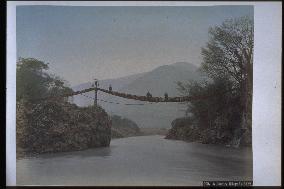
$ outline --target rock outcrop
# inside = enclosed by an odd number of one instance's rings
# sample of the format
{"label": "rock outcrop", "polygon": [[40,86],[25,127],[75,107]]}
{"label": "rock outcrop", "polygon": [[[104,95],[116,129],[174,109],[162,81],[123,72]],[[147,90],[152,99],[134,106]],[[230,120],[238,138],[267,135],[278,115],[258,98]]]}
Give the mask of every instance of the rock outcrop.
{"label": "rock outcrop", "polygon": [[219,144],[237,147],[240,145],[241,146],[251,146],[252,142],[251,137],[252,139],[251,132],[247,131],[243,131],[240,129],[226,129],[221,127],[207,128],[200,128],[195,125],[190,118],[186,117],[182,118],[179,118],[175,119],[172,123],[172,127],[169,131],[165,138],[167,139],[182,140],[190,142],[199,142],[205,144]]}
{"label": "rock outcrop", "polygon": [[111,138],[111,122],[109,117],[105,111],[100,107],[93,106],[89,107],[81,108],[73,104],[66,102],[55,102],[48,101],[37,104],[29,104],[21,101],[17,103],[17,151],[20,155],[46,153],[79,150],[95,147],[109,146]]}
{"label": "rock outcrop", "polygon": [[140,129],[135,122],[126,118],[123,118],[119,116],[115,115],[113,115],[112,117],[111,115],[112,126],[111,133],[112,138],[120,138],[133,136],[137,136],[142,134],[140,130]]}

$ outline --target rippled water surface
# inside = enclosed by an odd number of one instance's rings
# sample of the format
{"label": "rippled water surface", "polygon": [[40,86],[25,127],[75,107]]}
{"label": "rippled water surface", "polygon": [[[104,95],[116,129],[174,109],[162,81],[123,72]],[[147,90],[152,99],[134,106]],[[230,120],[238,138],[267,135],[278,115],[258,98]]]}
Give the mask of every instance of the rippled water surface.
{"label": "rippled water surface", "polygon": [[41,155],[35,158],[28,158],[17,160],[17,184],[20,185],[152,185],[202,185],[202,180],[252,180],[252,155],[251,148],[245,148],[235,149],[222,146],[198,144],[199,143],[187,143],[182,141],[168,140],[161,136],[141,136],[118,139],[113,139],[109,148],[98,148],[81,151]]}

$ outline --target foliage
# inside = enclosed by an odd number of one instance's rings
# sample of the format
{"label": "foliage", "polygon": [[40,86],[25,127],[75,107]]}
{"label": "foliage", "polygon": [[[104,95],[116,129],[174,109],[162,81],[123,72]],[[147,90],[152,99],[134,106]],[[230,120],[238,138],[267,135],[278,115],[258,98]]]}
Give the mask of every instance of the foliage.
{"label": "foliage", "polygon": [[112,117],[111,115],[112,127],[112,137],[115,138],[126,137],[139,135],[141,134],[140,129],[137,124],[133,121],[129,119],[125,118],[122,117],[117,115],[113,115]]}
{"label": "foliage", "polygon": [[203,61],[202,65],[202,69],[212,78],[227,77],[240,92],[242,111],[243,115],[242,116],[241,127],[245,129],[250,129],[251,109],[252,97],[253,65],[253,46],[254,42],[253,31],[253,20],[248,17],[239,17],[241,18],[227,20],[220,25],[209,29],[209,33],[210,39],[205,48],[202,48]]}
{"label": "foliage", "polygon": [[35,153],[60,152],[85,149],[93,147],[108,146],[110,142],[111,128],[111,122],[106,112],[102,108],[93,106],[84,108],[81,108],[67,102],[49,101],[45,101],[41,103],[34,104],[22,103],[21,101],[16,104],[18,109],[17,116],[17,148],[24,149],[26,153],[30,154]]}
{"label": "foliage", "polygon": [[252,82],[253,43],[253,22],[248,16],[235,19],[227,20],[220,25],[209,29],[209,41],[206,46],[202,51],[203,60],[201,70],[209,75],[209,80],[197,83],[178,83],[178,89],[183,95],[196,96],[202,96],[207,95],[211,98],[191,101],[188,107],[187,113],[190,113],[191,125],[197,125],[201,133],[210,130],[215,132],[213,139],[220,138],[220,133],[229,133],[232,138],[238,130],[245,129],[251,134],[251,116]]}
{"label": "foliage", "polygon": [[106,112],[101,108],[97,106],[93,106],[84,108],[80,108],[75,105],[68,102],[67,99],[62,98],[39,100],[44,97],[56,97],[73,91],[65,85],[63,80],[56,76],[52,76],[48,71],[48,64],[33,58],[20,58],[17,64],[17,110],[16,119],[17,127],[16,131],[17,135],[17,155],[24,155],[18,152],[24,152],[24,154],[55,152],[75,150],[85,149],[91,147],[108,146],[110,142],[111,132],[111,122]]}
{"label": "foliage", "polygon": [[239,87],[249,78],[252,79],[253,48],[253,21],[248,17],[242,17],[240,18],[227,20],[220,25],[209,29],[209,34],[210,38],[205,48],[202,48],[202,52],[203,58],[202,68],[211,78],[228,77],[235,84]]}
{"label": "foliage", "polygon": [[[208,82],[206,81],[200,84],[196,82],[192,83],[184,84],[180,83],[178,88],[184,95],[193,96],[203,96],[207,95],[211,97],[203,99],[191,101],[187,110],[190,114],[192,118],[193,123],[195,123],[201,128],[215,128],[217,120],[224,120],[224,118],[230,120],[235,123],[240,121],[241,106],[240,108],[240,99],[238,91],[230,91],[232,88],[232,84],[229,80],[223,79],[217,79],[212,82]],[[231,127],[234,127],[234,124],[230,124]]]}
{"label": "foliage", "polygon": [[16,98],[18,102],[22,99],[26,100],[30,102],[35,102],[35,100],[41,98],[50,96],[54,96],[70,92],[73,90],[68,87],[64,86],[64,81],[56,76],[52,76],[47,72],[49,68],[47,63],[33,58],[19,58],[17,63],[16,82],[17,87],[16,90]]}

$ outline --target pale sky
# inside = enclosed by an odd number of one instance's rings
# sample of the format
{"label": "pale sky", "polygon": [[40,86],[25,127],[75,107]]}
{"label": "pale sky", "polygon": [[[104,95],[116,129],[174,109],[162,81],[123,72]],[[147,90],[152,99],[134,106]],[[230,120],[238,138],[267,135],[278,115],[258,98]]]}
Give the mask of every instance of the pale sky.
{"label": "pale sky", "polygon": [[206,43],[208,39],[208,28],[211,26],[219,25],[226,19],[234,18],[242,16],[249,16],[253,17],[253,6],[226,6],[194,7],[95,7],[63,6],[17,6],[17,13],[16,27],[17,35],[17,56],[25,58],[31,57],[50,63],[50,68],[51,72],[68,81],[71,86],[90,81],[95,77],[101,79],[115,78],[148,71],[162,65],[185,61],[196,65],[200,65],[202,58],[200,54],[202,48]]}

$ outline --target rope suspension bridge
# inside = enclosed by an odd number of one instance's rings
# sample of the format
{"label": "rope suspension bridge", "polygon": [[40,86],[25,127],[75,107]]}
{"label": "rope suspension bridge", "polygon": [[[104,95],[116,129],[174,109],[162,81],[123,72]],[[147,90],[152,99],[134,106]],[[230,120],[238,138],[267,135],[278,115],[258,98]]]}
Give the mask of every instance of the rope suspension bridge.
{"label": "rope suspension bridge", "polygon": [[[148,104],[142,103],[133,103],[135,104],[131,103],[124,103],[109,101],[110,100],[97,99],[97,101],[99,101],[112,104],[116,104],[119,105],[117,104],[124,105],[141,105],[154,104],[152,103],[146,103]],[[84,94],[79,94],[81,95],[92,100],[95,100],[95,98]]]}
{"label": "rope suspension bridge", "polygon": [[[205,95],[191,96],[169,97],[167,93],[165,93],[164,97],[153,97],[149,92],[145,95],[147,96],[136,95],[114,91],[113,91],[111,85],[107,91],[107,89],[99,88],[98,86],[98,82],[96,81],[94,86],[90,88],[81,90],[80,91],[76,91],[58,96],[49,97],[38,99],[39,100],[55,100],[59,98],[64,98],[77,95],[81,95],[94,100],[96,105],[98,100],[104,102],[115,104],[122,104],[122,103],[103,100],[102,99],[98,99],[97,96],[98,91],[100,91],[111,95],[128,99],[140,101],[149,102],[151,102],[147,104],[159,103],[168,102],[173,102],[184,103],[189,102],[195,100],[202,100],[219,95],[221,94],[219,93],[209,94]],[[89,96],[84,94],[84,93],[91,92],[91,91],[95,91],[95,98]],[[234,89],[230,89],[229,90],[225,90],[222,94],[236,90]],[[141,103],[140,104],[136,103],[137,104],[127,104],[127,103],[123,105],[146,105]]]}

